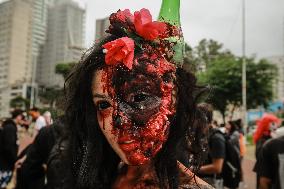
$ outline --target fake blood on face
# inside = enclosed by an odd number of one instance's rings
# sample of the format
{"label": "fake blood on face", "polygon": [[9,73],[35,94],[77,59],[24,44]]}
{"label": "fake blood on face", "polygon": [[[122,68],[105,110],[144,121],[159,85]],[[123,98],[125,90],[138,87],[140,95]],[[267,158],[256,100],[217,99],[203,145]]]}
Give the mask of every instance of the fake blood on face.
{"label": "fake blood on face", "polygon": [[112,114],[112,110],[108,109],[101,111],[98,112],[99,116],[96,116],[99,118],[99,122],[102,122],[103,126],[103,129],[105,129],[105,123],[106,125],[105,120],[105,119],[111,115]]}
{"label": "fake blood on face", "polygon": [[112,108],[112,112],[105,112],[100,116],[104,117],[112,113],[112,133],[117,139],[117,143],[119,147],[124,153],[129,163],[133,165],[138,165],[146,163],[155,157],[167,139],[170,123],[170,117],[174,116],[175,110],[172,101],[172,92],[174,89],[174,84],[173,84],[175,68],[172,64],[163,59],[157,60],[152,60],[148,57],[148,62],[141,63],[137,60],[138,64],[134,65],[133,70],[127,70],[123,67],[117,66],[109,66],[104,69],[104,75],[102,79],[104,90],[106,90],[117,106]]}

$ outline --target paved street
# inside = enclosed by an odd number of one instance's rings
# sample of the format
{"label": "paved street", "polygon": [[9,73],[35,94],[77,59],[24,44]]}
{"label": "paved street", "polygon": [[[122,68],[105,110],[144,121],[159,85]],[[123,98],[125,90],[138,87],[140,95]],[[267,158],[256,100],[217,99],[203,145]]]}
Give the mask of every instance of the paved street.
{"label": "paved street", "polygon": [[243,188],[250,189],[256,189],[256,174],[252,171],[255,163],[255,159],[254,154],[255,147],[251,145],[249,146],[247,146],[247,152],[245,157],[243,161],[243,165],[244,175],[245,186],[244,187],[240,187],[240,189],[245,189]]}

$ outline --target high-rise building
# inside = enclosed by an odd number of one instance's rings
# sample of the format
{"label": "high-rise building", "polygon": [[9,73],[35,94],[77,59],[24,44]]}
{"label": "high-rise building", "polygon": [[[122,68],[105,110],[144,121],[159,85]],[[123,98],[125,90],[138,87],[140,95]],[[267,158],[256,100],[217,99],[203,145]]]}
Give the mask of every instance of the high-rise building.
{"label": "high-rise building", "polygon": [[0,4],[0,88],[6,87],[13,84],[27,82],[31,80],[31,39],[31,28],[32,6],[31,1],[25,0],[9,0],[11,1],[6,1]]}
{"label": "high-rise building", "polygon": [[[31,23],[32,13],[32,1],[28,0],[11,0],[0,3],[0,116],[4,117],[9,115],[10,103],[9,105],[11,99],[14,98],[11,94],[11,88],[16,85],[20,86],[30,81],[31,81],[31,45],[32,27]],[[22,96],[22,91],[21,93],[16,93]]]}
{"label": "high-rise building", "polygon": [[32,30],[32,74],[33,78],[31,79],[35,79],[35,74],[37,65],[40,60],[43,47],[44,44],[46,39],[47,25],[47,18],[48,14],[47,13],[48,9],[48,5],[50,0],[33,0],[33,5]]}
{"label": "high-rise building", "polygon": [[51,4],[48,10],[48,16],[47,37],[46,42],[43,49],[43,53],[42,60],[37,69],[37,82],[41,85],[46,87],[63,86],[64,82],[63,77],[55,73],[55,68],[58,63],[76,62],[79,61],[84,50],[84,39],[85,17],[85,10],[76,3],[71,0],[58,0]]}
{"label": "high-rise building", "polygon": [[96,20],[95,39],[98,39],[104,36],[105,34],[105,32],[108,28],[110,24],[108,16],[107,18],[99,19]]}
{"label": "high-rise building", "polygon": [[[36,86],[36,85],[33,81],[35,77],[35,70],[45,38],[47,18],[47,8],[48,0],[11,0],[0,3],[0,97],[0,115],[7,115],[9,108],[9,103],[11,99],[15,97],[16,94],[24,98],[30,99],[33,95],[30,94]],[[15,88],[18,92],[15,93]]]}
{"label": "high-rise building", "polygon": [[284,100],[284,56],[273,56],[275,57],[270,57],[266,59],[272,64],[276,65],[277,67],[278,73],[278,77],[276,78],[274,90],[275,92],[275,96],[277,100]]}

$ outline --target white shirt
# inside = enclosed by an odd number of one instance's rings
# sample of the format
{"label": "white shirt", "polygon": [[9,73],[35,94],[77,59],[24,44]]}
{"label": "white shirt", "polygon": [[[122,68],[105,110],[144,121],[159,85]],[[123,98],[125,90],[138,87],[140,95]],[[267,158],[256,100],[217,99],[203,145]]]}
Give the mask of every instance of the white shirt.
{"label": "white shirt", "polygon": [[35,129],[39,131],[40,129],[46,126],[46,122],[44,117],[43,116],[39,116],[36,120],[35,125]]}

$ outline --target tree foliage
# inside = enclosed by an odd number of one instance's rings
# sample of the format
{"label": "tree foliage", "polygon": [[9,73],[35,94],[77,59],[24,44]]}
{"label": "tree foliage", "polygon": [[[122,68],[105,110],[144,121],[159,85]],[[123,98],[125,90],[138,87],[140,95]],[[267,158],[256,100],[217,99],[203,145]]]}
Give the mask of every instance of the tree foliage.
{"label": "tree foliage", "polygon": [[199,42],[197,46],[193,48],[187,44],[185,44],[185,50],[184,65],[185,69],[190,71],[194,73],[201,71],[208,67],[211,62],[217,59],[219,59],[219,57],[232,57],[233,55],[230,51],[226,50],[223,50],[223,45],[211,39],[209,40],[204,39]]}
{"label": "tree foliage", "polygon": [[[63,88],[54,88],[48,87],[50,88],[43,88],[39,90],[39,96],[44,103],[49,104],[49,108],[54,109],[52,108],[59,107],[62,105]],[[73,68],[77,63],[75,62],[65,62],[61,63],[58,63],[55,68],[55,73],[62,75],[64,79],[66,79]]]}
{"label": "tree foliage", "polygon": [[26,110],[29,108],[30,102],[28,99],[22,97],[22,96],[18,96],[10,100],[10,107],[15,108],[24,108]]}
{"label": "tree foliage", "polygon": [[56,65],[55,71],[56,73],[61,75],[66,79],[69,74],[74,66],[76,65],[76,62],[69,62],[67,63],[60,63]]}
{"label": "tree foliage", "polygon": [[[209,62],[205,72],[199,73],[199,81],[203,84],[209,84],[212,88],[212,94],[209,100],[214,106],[225,118],[225,113],[229,104],[235,107],[240,107],[242,103],[242,59],[235,56],[219,56],[215,59],[213,61]],[[273,81],[276,75],[276,68],[265,60],[256,61],[255,59],[251,58],[246,58],[247,66],[247,104],[248,108],[257,108],[258,106],[262,106],[266,107],[272,99],[273,95],[272,93]]]}
{"label": "tree foliage", "polygon": [[59,97],[63,95],[63,90],[60,88],[44,88],[40,90],[39,91],[39,97],[41,98],[42,102],[49,104],[49,108],[54,108],[56,104],[56,102],[61,98]]}
{"label": "tree foliage", "polygon": [[[191,47],[186,44],[185,51],[184,68],[197,74],[199,83],[203,85],[209,85],[212,89],[208,101],[214,105],[215,109],[220,111],[224,119],[226,110],[227,112],[228,105],[232,105],[234,107],[240,107],[242,103],[242,59],[236,56],[228,50],[223,49],[223,45],[216,41],[203,39],[198,44],[196,47]],[[263,106],[266,107],[273,97],[272,87],[274,78],[277,74],[276,68],[265,60],[256,61],[254,58],[246,58],[247,66],[247,104],[248,108],[255,108],[259,106]],[[232,108],[232,114],[235,108]]]}

